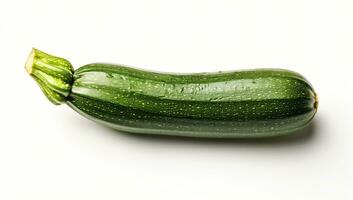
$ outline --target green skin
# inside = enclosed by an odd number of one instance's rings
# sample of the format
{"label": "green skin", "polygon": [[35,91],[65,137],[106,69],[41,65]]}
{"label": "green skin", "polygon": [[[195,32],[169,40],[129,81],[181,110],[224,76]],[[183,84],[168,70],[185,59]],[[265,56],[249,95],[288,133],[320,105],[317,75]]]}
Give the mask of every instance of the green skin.
{"label": "green skin", "polygon": [[[301,75],[287,70],[273,69],[261,69],[242,71],[207,73],[183,74],[161,73],[141,70],[120,65],[104,64],[90,64],[73,71],[72,66],[68,68],[67,60],[49,55],[34,49],[26,65],[27,70],[33,76],[49,99],[56,104],[64,102],[79,113],[92,120],[121,131],[138,133],[198,137],[227,138],[249,138],[278,136],[292,133],[305,127],[311,122],[317,110],[317,98],[312,86]],[[46,76],[37,76],[42,73]]]}

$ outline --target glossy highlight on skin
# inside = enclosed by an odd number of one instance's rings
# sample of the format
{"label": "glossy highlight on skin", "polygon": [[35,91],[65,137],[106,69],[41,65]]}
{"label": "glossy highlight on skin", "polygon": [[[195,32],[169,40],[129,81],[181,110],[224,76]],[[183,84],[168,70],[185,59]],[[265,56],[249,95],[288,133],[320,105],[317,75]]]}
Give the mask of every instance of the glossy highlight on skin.
{"label": "glossy highlight on skin", "polygon": [[121,65],[95,63],[81,67],[74,71],[69,93],[64,97],[65,101],[69,106],[82,115],[101,124],[123,131],[136,133],[169,135],[195,137],[236,138],[271,137],[292,133],[305,127],[311,122],[317,110],[317,96],[309,82],[301,75],[291,71],[279,69],[260,69],[211,73],[178,74],[147,71]]}

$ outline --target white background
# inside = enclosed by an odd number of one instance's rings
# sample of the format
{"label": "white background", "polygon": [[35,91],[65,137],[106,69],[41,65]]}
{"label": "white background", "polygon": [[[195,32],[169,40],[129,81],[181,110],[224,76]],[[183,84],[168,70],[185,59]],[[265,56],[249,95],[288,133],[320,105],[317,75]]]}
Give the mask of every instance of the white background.
{"label": "white background", "polygon": [[[146,1],[71,0],[51,1],[0,0],[0,83],[1,87],[0,112],[0,199],[7,200],[21,199],[30,200],[125,199],[182,200],[257,199],[286,200],[309,199],[328,199],[353,200],[353,130],[352,126],[353,100],[353,2],[349,0],[272,0],[164,1],[160,0]],[[319,110],[312,126],[303,131],[302,135],[290,138],[269,140],[213,140],[142,136],[120,133],[101,126],[85,119],[65,105],[54,106],[44,96],[36,84],[25,72],[24,63],[32,47],[69,59],[76,67],[93,62],[107,62],[124,64],[152,70],[175,72],[193,72],[227,70],[267,67],[279,67],[294,70],[304,75],[314,86],[320,98]]]}

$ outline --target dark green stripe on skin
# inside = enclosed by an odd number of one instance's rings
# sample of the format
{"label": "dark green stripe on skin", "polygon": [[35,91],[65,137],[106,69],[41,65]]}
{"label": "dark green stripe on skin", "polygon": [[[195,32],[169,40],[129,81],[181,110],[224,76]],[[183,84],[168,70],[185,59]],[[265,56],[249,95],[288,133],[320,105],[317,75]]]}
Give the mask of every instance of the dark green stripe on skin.
{"label": "dark green stripe on skin", "polygon": [[96,122],[120,131],[145,134],[170,135],[176,136],[195,137],[222,138],[256,138],[280,136],[289,134],[301,129],[308,125],[313,117],[316,111],[312,110],[303,114],[278,119],[256,120],[221,120],[205,119],[183,118],[161,115],[134,109],[94,99],[72,94],[67,104],[76,111],[85,117]]}

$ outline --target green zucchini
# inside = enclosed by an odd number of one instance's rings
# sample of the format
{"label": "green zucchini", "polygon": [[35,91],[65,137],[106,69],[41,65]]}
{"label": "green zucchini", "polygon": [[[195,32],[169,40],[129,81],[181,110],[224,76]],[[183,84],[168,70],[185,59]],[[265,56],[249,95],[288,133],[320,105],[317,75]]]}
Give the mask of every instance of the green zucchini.
{"label": "green zucchini", "polygon": [[33,48],[26,64],[26,70],[36,81],[49,100],[55,104],[65,103],[80,114],[89,119],[120,131],[136,133],[195,137],[226,138],[248,138],[269,137],[290,134],[307,126],[312,120],[317,110],[318,100],[311,84],[301,75],[291,71],[280,69],[260,69],[224,72],[183,74],[152,72],[120,65],[97,63],[89,64],[74,70],[70,62],[62,58],[53,56]]}

